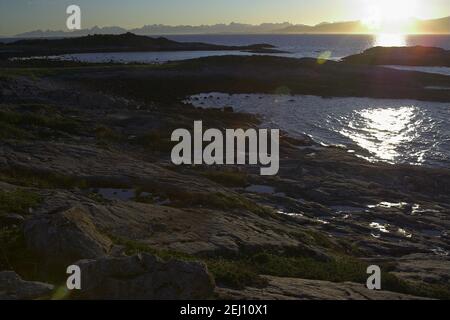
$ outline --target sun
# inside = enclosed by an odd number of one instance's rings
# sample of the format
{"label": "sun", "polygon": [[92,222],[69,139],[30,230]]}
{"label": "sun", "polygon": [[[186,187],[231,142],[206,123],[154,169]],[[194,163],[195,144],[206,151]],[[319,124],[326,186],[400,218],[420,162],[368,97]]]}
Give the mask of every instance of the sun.
{"label": "sun", "polygon": [[420,12],[420,4],[419,0],[365,0],[366,14],[362,21],[364,24],[376,33],[408,33],[414,30],[414,20],[413,18],[418,16]]}

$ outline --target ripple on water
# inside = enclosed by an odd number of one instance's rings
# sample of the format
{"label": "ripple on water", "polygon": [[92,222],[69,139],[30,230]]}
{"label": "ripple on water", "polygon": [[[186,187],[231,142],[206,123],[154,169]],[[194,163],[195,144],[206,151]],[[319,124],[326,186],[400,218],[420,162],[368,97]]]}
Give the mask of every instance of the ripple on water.
{"label": "ripple on water", "polygon": [[390,231],[386,228],[389,227],[389,224],[381,222],[372,222],[369,224],[370,228],[371,228],[375,229],[383,233],[390,233]]}
{"label": "ripple on water", "polygon": [[402,163],[446,167],[450,167],[450,109],[448,103],[427,102],[410,100],[359,98],[347,97],[325,98],[314,96],[262,94],[238,94],[208,93],[194,96],[186,101],[200,107],[200,99],[205,107],[218,108],[229,106],[239,112],[246,112],[260,115],[263,121],[261,126],[269,128],[280,128],[295,136],[309,135],[318,142],[330,145],[344,145],[353,150],[352,146],[357,145],[366,151],[355,150],[356,155],[372,161],[383,161],[391,163]]}

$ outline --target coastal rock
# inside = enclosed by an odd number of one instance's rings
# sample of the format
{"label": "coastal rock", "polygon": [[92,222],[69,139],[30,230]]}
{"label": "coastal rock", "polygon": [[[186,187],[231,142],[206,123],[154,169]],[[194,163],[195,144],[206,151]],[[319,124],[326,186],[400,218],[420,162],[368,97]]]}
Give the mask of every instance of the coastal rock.
{"label": "coastal rock", "polygon": [[134,34],[129,32],[117,35],[99,34],[77,37],[59,39],[31,40],[21,40],[6,44],[0,48],[0,57],[46,55],[51,55],[75,53],[106,52],[125,52],[140,51],[144,52],[175,51],[220,51],[224,50],[237,51],[245,51],[261,53],[285,53],[282,51],[276,50],[274,46],[269,44],[257,44],[242,46],[231,46],[219,45],[197,42],[181,42],[173,41],[163,37],[156,38]]}
{"label": "coastal rock", "polygon": [[117,258],[106,257],[96,260],[83,260],[76,263],[80,268],[82,276],[82,289],[79,294],[82,299],[139,299],[143,300],[158,299],[168,300],[181,299],[203,299],[210,298],[214,292],[215,284],[205,265],[201,263],[172,260],[166,262],[150,254],[143,254],[129,257]]}
{"label": "coastal rock", "polygon": [[41,256],[49,263],[58,263],[69,264],[81,259],[90,259],[100,257],[104,255],[109,251],[112,244],[110,240],[105,236],[100,234],[87,214],[82,209],[74,207],[63,212],[52,214],[38,215],[27,221],[24,226],[24,234],[27,247]]}
{"label": "coastal rock", "polygon": [[3,214],[5,215],[0,215],[0,227],[7,226],[16,226],[20,225],[24,222],[24,218],[20,215],[16,214]]}
{"label": "coastal rock", "polygon": [[436,257],[436,255],[430,254],[413,254],[402,257],[398,260],[394,274],[403,279],[408,281],[415,282],[433,284],[448,284],[450,281],[450,257],[446,256]]}
{"label": "coastal rock", "polygon": [[217,288],[216,293],[223,299],[248,300],[407,300],[424,299],[419,297],[386,291],[369,290],[361,284],[348,282],[342,283],[336,283],[325,281],[300,279],[296,278],[282,278],[269,276],[265,276],[269,283],[268,287],[263,289],[251,288],[247,288],[241,291],[222,288]]}
{"label": "coastal rock", "polygon": [[419,46],[415,46],[413,47],[375,47],[367,50],[360,54],[352,55],[344,58],[343,61],[354,64],[385,65],[425,66],[435,66],[450,67],[450,51],[439,48]]}
{"label": "coastal rock", "polygon": [[208,255],[218,253],[236,254],[241,250],[251,250],[269,249],[281,251],[285,249],[307,253],[321,260],[327,260],[326,254],[317,247],[308,245],[307,240],[297,236],[302,229],[297,223],[286,221],[285,217],[281,215],[270,218],[266,216],[246,211],[234,210],[225,211],[202,208],[191,209],[185,208],[175,208],[131,201],[119,201],[103,204],[98,204],[87,198],[81,196],[76,197],[66,192],[54,192],[42,205],[45,210],[51,212],[60,207],[74,206],[80,202],[85,203],[85,207],[97,228],[120,239],[131,239],[155,249],[169,250],[193,255],[202,254]]}
{"label": "coastal rock", "polygon": [[26,281],[22,280],[15,272],[11,271],[4,271],[0,273],[0,300],[28,300],[41,298],[46,296],[50,294],[53,289],[53,285],[38,282],[34,282]]}

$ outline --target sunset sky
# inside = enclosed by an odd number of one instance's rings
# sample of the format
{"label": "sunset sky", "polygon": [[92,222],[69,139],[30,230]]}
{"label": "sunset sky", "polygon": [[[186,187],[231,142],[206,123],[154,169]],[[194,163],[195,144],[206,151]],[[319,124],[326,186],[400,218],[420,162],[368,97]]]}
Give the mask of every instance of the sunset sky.
{"label": "sunset sky", "polygon": [[276,0],[125,0],[0,0],[0,35],[12,35],[23,32],[39,29],[64,30],[66,17],[65,10],[68,5],[77,4],[82,8],[83,28],[89,28],[95,25],[102,26],[120,26],[126,28],[140,27],[146,24],[167,24],[172,25],[187,24],[194,25],[238,22],[256,24],[264,22],[289,22],[297,24],[315,24],[325,21],[331,22],[335,21],[364,20],[372,22],[382,18],[395,19],[401,19],[412,16],[424,19],[438,18],[450,15],[450,9],[449,0]]}

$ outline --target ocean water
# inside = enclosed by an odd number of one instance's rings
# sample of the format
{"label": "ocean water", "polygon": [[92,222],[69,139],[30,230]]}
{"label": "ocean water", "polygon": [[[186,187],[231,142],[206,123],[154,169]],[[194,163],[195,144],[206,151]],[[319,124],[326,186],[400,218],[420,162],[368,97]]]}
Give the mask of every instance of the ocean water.
{"label": "ocean water", "polygon": [[275,46],[280,50],[290,52],[287,56],[298,57],[315,57],[326,52],[330,54],[330,58],[335,59],[339,59],[349,55],[358,53],[375,46],[413,46],[418,45],[439,47],[450,50],[450,35],[402,35],[392,34],[370,35],[322,35],[300,34],[276,34],[274,35],[188,35],[168,36],[169,39],[182,42],[204,42],[213,44],[232,45],[239,46],[260,43],[267,43]]}
{"label": "ocean water", "polygon": [[[181,42],[202,42],[220,45],[240,46],[261,43],[273,44],[277,49],[288,52],[274,55],[296,58],[309,57],[324,57],[337,60],[349,55],[359,53],[374,46],[410,46],[419,45],[440,47],[450,50],[450,35],[325,35],[304,35],[300,34],[294,35],[232,35],[177,35],[165,36],[170,39]],[[196,58],[215,55],[246,55],[250,53],[231,51],[198,51],[196,52],[136,52],[79,54],[65,55],[51,58],[70,60],[77,60],[87,62],[107,62],[112,61],[126,63],[134,62],[147,63],[158,63]]]}
{"label": "ocean water", "polygon": [[402,163],[450,168],[450,103],[442,103],[407,100],[360,98],[325,98],[314,96],[294,95],[242,94],[206,93],[191,97],[187,101],[197,106],[202,107],[222,108],[230,105],[235,111],[251,113],[259,115],[263,122],[261,126],[265,128],[279,128],[294,136],[309,135],[317,142],[329,145],[344,145],[352,152],[371,161],[382,161],[390,163]]}

